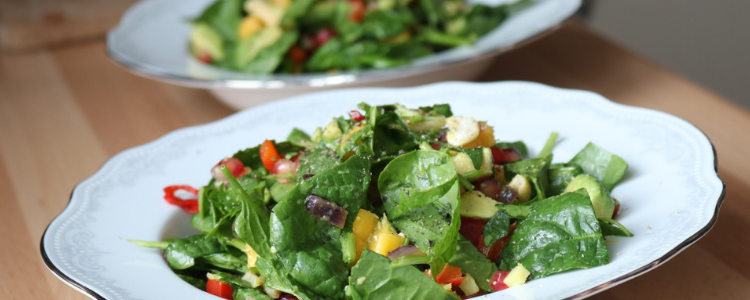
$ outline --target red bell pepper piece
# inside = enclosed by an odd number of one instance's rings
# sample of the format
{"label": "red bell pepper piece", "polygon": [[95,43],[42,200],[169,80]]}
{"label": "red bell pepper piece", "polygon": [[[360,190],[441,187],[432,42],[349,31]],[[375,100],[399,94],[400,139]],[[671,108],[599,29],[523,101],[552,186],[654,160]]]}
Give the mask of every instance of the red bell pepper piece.
{"label": "red bell pepper piece", "polygon": [[504,282],[505,278],[507,277],[510,272],[511,271],[495,271],[492,276],[490,280],[490,284],[491,288],[495,291],[500,291],[509,288]]}
{"label": "red bell pepper piece", "polygon": [[185,211],[192,214],[199,212],[198,199],[183,199],[175,196],[175,192],[179,190],[183,190],[193,194],[194,195],[198,195],[199,191],[187,185],[172,185],[164,188],[164,192],[165,194],[164,199],[170,204],[177,206],[181,208]]}
{"label": "red bell pepper piece", "polygon": [[360,122],[364,120],[365,118],[360,112],[356,110],[351,110],[353,111],[350,111],[350,118],[356,122]]}
{"label": "red bell pepper piece", "polygon": [[233,289],[231,285],[227,283],[220,281],[212,279],[208,279],[206,287],[206,292],[221,298],[231,300],[233,299]]}
{"label": "red bell pepper piece", "polygon": [[442,271],[436,276],[435,281],[439,284],[443,285],[448,284],[455,286],[461,285],[463,278],[461,272],[461,268],[448,265],[445,265]]}
{"label": "red bell pepper piece", "polygon": [[261,159],[264,166],[269,172],[273,172],[274,166],[275,164],[281,157],[277,151],[273,142],[269,140],[265,140],[261,145],[259,151]]}

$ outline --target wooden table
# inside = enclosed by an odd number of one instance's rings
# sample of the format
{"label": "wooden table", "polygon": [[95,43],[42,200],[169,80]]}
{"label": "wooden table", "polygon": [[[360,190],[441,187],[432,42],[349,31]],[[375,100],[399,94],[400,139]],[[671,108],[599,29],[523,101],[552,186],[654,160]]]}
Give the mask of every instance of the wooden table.
{"label": "wooden table", "polygon": [[[205,91],[185,88],[159,83],[133,75],[109,62],[104,53],[105,41],[95,41],[28,54],[0,55],[0,198],[0,238],[0,296],[10,299],[82,299],[86,297],[57,279],[43,264],[39,251],[40,238],[48,223],[65,208],[71,191],[78,182],[91,175],[110,157],[122,150],[148,142],[181,127],[209,122],[230,115],[233,111],[217,102]],[[620,103],[656,109],[676,115],[698,126],[713,141],[719,156],[719,173],[728,188],[720,218],[714,229],[701,240],[659,268],[597,295],[593,299],[746,299],[750,297],[750,234],[750,161],[747,157],[750,146],[750,114],[716,95],[612,43],[588,29],[570,22],[553,34],[502,56],[482,80],[530,80],[561,87],[592,90]]]}

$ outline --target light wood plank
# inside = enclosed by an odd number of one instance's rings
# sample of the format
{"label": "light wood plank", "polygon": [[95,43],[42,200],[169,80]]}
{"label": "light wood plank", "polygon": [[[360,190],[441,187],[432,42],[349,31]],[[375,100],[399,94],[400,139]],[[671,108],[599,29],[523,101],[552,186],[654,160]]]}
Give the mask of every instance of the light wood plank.
{"label": "light wood plank", "polygon": [[[15,195],[15,199],[8,199],[18,205],[28,231],[14,233],[39,242],[43,232],[51,220],[60,213],[67,204],[70,193],[75,184],[91,174],[102,164],[106,157],[93,133],[71,97],[55,65],[45,53],[31,55],[0,57],[0,141],[0,158],[8,175],[8,183]],[[29,274],[17,269],[10,273],[13,277],[7,278],[10,285],[35,287],[41,283],[39,278],[31,275],[41,271],[47,284],[46,289],[57,299],[80,299],[81,295],[62,282],[46,269],[39,254],[37,245],[30,249],[18,248],[38,256],[34,264],[28,265]],[[12,261],[17,258],[2,256],[0,260]],[[24,294],[16,294],[18,298],[26,298]],[[13,228],[15,224],[2,224]],[[2,222],[8,222],[3,217]]]}

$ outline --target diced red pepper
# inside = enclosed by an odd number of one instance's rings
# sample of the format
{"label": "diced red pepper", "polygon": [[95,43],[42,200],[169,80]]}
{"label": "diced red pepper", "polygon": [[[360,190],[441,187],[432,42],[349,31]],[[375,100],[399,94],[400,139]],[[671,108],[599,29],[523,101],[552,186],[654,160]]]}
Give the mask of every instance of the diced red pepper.
{"label": "diced red pepper", "polygon": [[349,16],[349,20],[356,22],[361,22],[364,18],[366,7],[366,6],[363,0],[348,0],[351,4],[351,8]]}
{"label": "diced red pepper", "polygon": [[360,112],[356,110],[351,110],[353,111],[350,111],[350,118],[356,122],[360,122],[364,120],[366,118]]}
{"label": "diced red pepper", "polygon": [[463,278],[461,272],[461,268],[448,265],[445,265],[442,271],[436,276],[435,281],[439,284],[443,285],[448,284],[455,286],[461,285]]}
{"label": "diced red pepper", "polygon": [[511,271],[495,271],[492,276],[490,280],[490,284],[491,288],[495,291],[500,291],[509,288],[504,282],[505,278],[507,277],[510,272]]}
{"label": "diced red pepper", "polygon": [[272,172],[276,163],[281,157],[277,151],[273,142],[269,140],[265,140],[261,145],[259,151],[262,163],[266,169],[270,172]]}
{"label": "diced red pepper", "polygon": [[301,47],[297,45],[293,45],[289,50],[288,54],[292,61],[296,64],[303,64],[307,59],[307,52]]}
{"label": "diced red pepper", "polygon": [[514,148],[510,148],[502,149],[498,147],[491,147],[493,158],[495,164],[504,163],[509,163],[521,160],[522,156],[518,150]]}
{"label": "diced red pepper", "polygon": [[231,300],[233,299],[233,289],[231,285],[227,283],[220,281],[212,279],[208,279],[206,287],[206,292],[221,298]]}
{"label": "diced red pepper", "polygon": [[206,64],[210,64],[212,61],[212,57],[206,52],[201,52],[197,54],[197,59],[202,62]]}
{"label": "diced red pepper", "polygon": [[185,211],[192,214],[199,212],[198,199],[183,199],[175,196],[175,192],[179,190],[183,190],[188,192],[194,195],[198,195],[199,191],[187,185],[171,185],[173,186],[168,186],[163,189],[165,194],[164,199],[170,204],[177,206],[181,208]]}

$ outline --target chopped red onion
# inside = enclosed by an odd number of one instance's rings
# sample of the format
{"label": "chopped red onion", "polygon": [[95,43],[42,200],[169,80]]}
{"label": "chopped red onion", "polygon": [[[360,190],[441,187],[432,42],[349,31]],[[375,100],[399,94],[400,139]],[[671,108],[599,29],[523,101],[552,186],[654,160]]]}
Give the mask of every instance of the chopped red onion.
{"label": "chopped red onion", "polygon": [[305,205],[307,211],[313,216],[340,228],[344,227],[348,213],[344,208],[333,202],[325,199],[316,195],[311,194],[306,198]]}
{"label": "chopped red onion", "polygon": [[499,198],[495,200],[504,204],[508,204],[512,203],[514,199],[516,199],[518,192],[512,188],[508,186],[505,186]]}
{"label": "chopped red onion", "polygon": [[474,185],[475,190],[482,192],[485,196],[489,197],[497,201],[499,201],[503,188],[498,180],[490,177],[477,181]]}
{"label": "chopped red onion", "polygon": [[402,257],[409,256],[425,256],[426,254],[417,247],[414,245],[405,245],[407,246],[402,246],[388,253],[388,258],[392,259],[390,260],[395,260]]}
{"label": "chopped red onion", "polygon": [[494,163],[498,164],[501,163],[509,163],[521,160],[523,158],[521,154],[518,150],[514,148],[510,148],[502,149],[498,147],[491,147]]}

